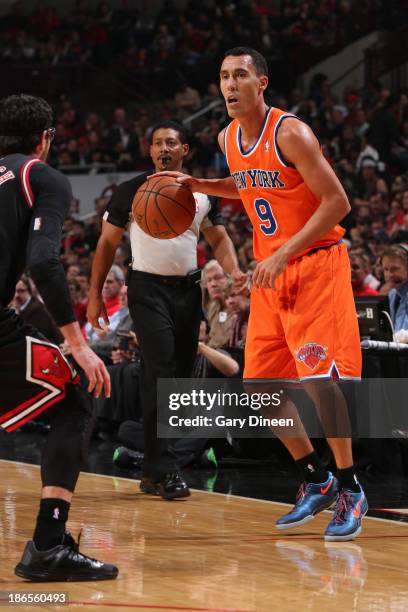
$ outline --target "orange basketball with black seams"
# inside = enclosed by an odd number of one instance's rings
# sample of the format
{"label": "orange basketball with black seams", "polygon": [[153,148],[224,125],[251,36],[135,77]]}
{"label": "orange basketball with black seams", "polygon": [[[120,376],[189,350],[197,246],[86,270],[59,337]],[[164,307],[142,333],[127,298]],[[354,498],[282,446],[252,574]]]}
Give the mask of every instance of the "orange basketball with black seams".
{"label": "orange basketball with black seams", "polygon": [[141,185],[135,195],[132,205],[133,218],[143,231],[154,238],[163,239],[170,239],[181,235],[192,225],[196,212],[196,204],[194,196],[189,187],[179,183],[172,177],[163,176],[149,179]]}

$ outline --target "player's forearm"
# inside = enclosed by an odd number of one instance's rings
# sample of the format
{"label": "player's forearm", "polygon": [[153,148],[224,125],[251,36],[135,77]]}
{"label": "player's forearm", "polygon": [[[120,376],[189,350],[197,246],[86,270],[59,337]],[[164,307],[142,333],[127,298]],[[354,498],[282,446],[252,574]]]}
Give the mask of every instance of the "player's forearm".
{"label": "player's forearm", "polygon": [[211,196],[222,197],[233,199],[241,199],[232,177],[226,177],[228,178],[212,179],[194,179],[196,184],[194,187],[194,191],[207,194]]}
{"label": "player's forearm", "polygon": [[206,357],[213,367],[214,367],[225,376],[229,377],[234,375],[238,373],[239,369],[239,365],[234,359],[229,356],[222,353],[200,342],[200,351],[203,356]]}
{"label": "player's forearm", "polygon": [[327,199],[323,198],[320,206],[300,231],[290,238],[281,248],[283,253],[287,259],[290,259],[307,248],[329,231],[333,229],[337,223],[339,223],[350,210],[350,206],[347,199],[339,195],[338,197]]}
{"label": "player's forearm", "polygon": [[81,332],[79,324],[76,321],[74,322],[60,327],[60,330],[68,344],[73,349],[77,348],[81,346],[87,346],[86,340]]}
{"label": "player's forearm", "polygon": [[64,271],[60,260],[55,256],[47,256],[46,250],[47,242],[43,242],[40,249],[35,252],[35,257],[30,257],[27,263],[27,267],[34,282],[48,310],[56,323],[59,327],[71,323],[76,320],[68,287]]}
{"label": "player's forearm", "polygon": [[92,295],[101,295],[104,283],[108,273],[113,264],[117,246],[104,238],[103,234],[99,240],[93,261],[89,293]]}
{"label": "player's forearm", "polygon": [[227,274],[231,274],[235,270],[239,269],[239,265],[234,246],[231,240],[227,234],[220,239],[216,245],[212,245],[213,253],[216,259],[223,269]]}

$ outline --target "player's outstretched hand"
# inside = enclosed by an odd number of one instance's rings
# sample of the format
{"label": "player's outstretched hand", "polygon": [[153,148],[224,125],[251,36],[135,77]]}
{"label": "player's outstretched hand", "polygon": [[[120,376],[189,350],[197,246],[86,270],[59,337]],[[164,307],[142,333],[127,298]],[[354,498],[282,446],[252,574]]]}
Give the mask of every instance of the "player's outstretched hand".
{"label": "player's outstretched hand", "polygon": [[99,321],[100,318],[102,318],[107,327],[110,324],[105,304],[101,296],[97,296],[90,294],[87,309],[87,318],[94,329],[104,330]]}
{"label": "player's outstretched hand", "polygon": [[89,382],[88,391],[93,394],[96,399],[100,396],[102,389],[104,390],[105,397],[110,397],[111,387],[110,376],[102,360],[94,353],[90,347],[85,344],[82,344],[78,347],[72,348],[72,356],[78,364],[84,371]]}
{"label": "player's outstretched hand", "polygon": [[177,171],[161,171],[163,172],[158,172],[148,176],[147,180],[154,178],[158,178],[162,176],[166,176],[173,177],[178,183],[183,184],[189,187],[192,191],[196,190],[200,182],[195,178],[187,174]]}
{"label": "player's outstretched hand", "polygon": [[258,264],[255,269],[252,278],[253,285],[258,288],[270,288],[275,289],[275,283],[276,279],[284,270],[287,264],[287,257],[278,251]]}

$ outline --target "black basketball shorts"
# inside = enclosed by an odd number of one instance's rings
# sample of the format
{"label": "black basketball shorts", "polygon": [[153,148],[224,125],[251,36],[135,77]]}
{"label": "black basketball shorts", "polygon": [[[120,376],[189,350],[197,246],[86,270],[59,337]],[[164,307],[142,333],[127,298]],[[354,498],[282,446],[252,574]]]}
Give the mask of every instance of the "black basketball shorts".
{"label": "black basketball shorts", "polygon": [[38,332],[32,327],[22,326],[18,331],[12,342],[0,346],[0,427],[10,432],[18,428],[66,397],[66,384],[79,384],[79,376],[73,367],[57,346],[49,342]]}

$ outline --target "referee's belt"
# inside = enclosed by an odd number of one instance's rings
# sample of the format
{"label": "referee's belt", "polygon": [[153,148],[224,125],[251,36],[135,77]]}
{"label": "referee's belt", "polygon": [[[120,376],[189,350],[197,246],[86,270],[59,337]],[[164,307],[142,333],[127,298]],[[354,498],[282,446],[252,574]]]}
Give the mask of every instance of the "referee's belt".
{"label": "referee's belt", "polygon": [[169,286],[175,286],[187,288],[190,288],[197,285],[201,282],[201,269],[194,269],[184,276],[170,275],[159,275],[132,269],[131,272],[132,277],[139,279]]}

